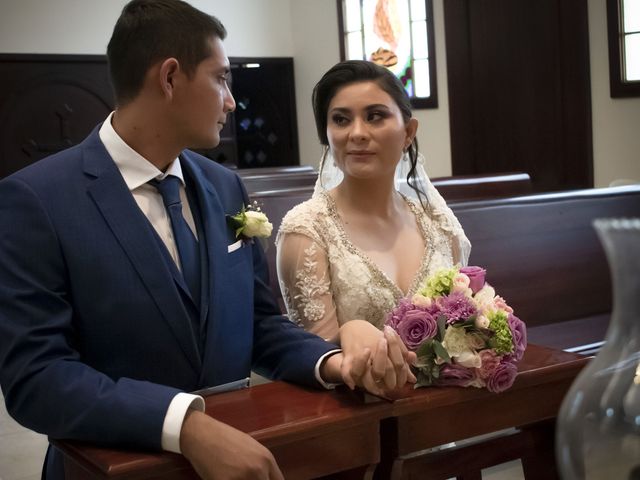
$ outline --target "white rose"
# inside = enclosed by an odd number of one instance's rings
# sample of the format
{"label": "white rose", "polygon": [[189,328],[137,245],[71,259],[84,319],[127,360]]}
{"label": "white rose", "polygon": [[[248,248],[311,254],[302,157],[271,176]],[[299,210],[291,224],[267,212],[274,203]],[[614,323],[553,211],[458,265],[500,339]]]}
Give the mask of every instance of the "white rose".
{"label": "white rose", "polygon": [[421,307],[427,308],[431,306],[433,302],[431,298],[425,296],[420,294],[414,294],[411,300],[414,305]]}
{"label": "white rose", "polygon": [[268,220],[267,216],[261,212],[250,210],[245,212],[245,224],[241,233],[247,237],[268,237],[271,235],[273,226]]}
{"label": "white rose", "polygon": [[489,319],[484,315],[478,315],[475,320],[475,326],[478,328],[488,328],[490,323]]}
{"label": "white rose", "polygon": [[470,283],[470,280],[468,276],[464,274],[460,273],[459,273],[454,276],[453,280],[453,284],[454,286],[463,287],[469,287]]}
{"label": "white rose", "polygon": [[479,368],[482,363],[480,356],[476,353],[470,350],[459,353],[461,354],[455,356],[456,363],[464,367],[469,368]]}
{"label": "white rose", "polygon": [[483,288],[477,292],[473,298],[479,310],[493,309],[494,307],[495,289],[486,283]]}

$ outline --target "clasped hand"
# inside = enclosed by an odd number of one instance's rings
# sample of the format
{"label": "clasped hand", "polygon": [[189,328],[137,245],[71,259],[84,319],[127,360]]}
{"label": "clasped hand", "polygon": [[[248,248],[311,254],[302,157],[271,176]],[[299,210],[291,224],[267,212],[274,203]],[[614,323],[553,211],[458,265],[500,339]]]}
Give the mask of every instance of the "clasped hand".
{"label": "clasped hand", "polygon": [[409,366],[415,364],[416,356],[414,352],[410,352],[393,329],[386,327],[381,331],[365,320],[351,320],[340,327],[339,338],[342,353],[329,358],[334,363],[340,362],[339,366],[341,379],[349,388],[353,389],[358,386],[375,395],[385,397],[393,396],[394,391],[401,389],[407,382],[415,384],[416,380]]}

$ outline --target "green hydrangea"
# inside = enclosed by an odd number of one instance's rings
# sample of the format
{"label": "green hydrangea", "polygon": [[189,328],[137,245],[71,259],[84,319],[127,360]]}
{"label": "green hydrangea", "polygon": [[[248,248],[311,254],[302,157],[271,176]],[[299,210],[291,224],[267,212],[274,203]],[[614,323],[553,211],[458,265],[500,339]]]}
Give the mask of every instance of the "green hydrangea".
{"label": "green hydrangea", "polygon": [[451,267],[453,268],[439,270],[427,279],[418,292],[421,295],[432,298],[447,295],[450,293],[453,285],[453,279],[458,272],[458,267]]}
{"label": "green hydrangea", "polygon": [[508,315],[503,311],[497,310],[495,311],[488,312],[487,317],[489,320],[489,329],[493,331],[494,335],[491,339],[490,343],[498,355],[502,355],[510,353],[513,351],[513,338],[508,323]]}

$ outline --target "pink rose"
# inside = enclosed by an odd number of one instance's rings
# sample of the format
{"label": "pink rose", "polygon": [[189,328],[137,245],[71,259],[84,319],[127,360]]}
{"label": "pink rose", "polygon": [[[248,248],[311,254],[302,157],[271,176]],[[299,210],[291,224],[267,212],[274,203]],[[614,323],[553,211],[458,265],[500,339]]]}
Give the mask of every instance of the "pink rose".
{"label": "pink rose", "polygon": [[437,320],[429,313],[423,310],[416,309],[407,311],[402,319],[397,324],[396,329],[401,339],[408,349],[415,351],[424,340],[434,337],[437,332]]}
{"label": "pink rose", "polygon": [[499,393],[506,390],[511,387],[515,380],[517,373],[517,369],[516,365],[510,362],[501,362],[494,370],[490,376],[486,380],[487,389],[494,393]]}
{"label": "pink rose", "polygon": [[494,303],[495,307],[504,311],[508,313],[513,313],[513,310],[506,302],[501,296],[496,296],[494,299]]}
{"label": "pink rose", "polygon": [[500,363],[500,358],[493,349],[488,349],[478,352],[482,362],[480,367],[475,370],[479,378],[485,380],[491,376]]}
{"label": "pink rose", "polygon": [[448,386],[461,386],[465,387],[472,383],[475,379],[475,373],[473,368],[467,368],[457,364],[452,363],[452,364],[445,363],[441,368],[439,377],[436,382],[437,385]]}
{"label": "pink rose", "polygon": [[476,266],[468,266],[460,269],[459,272],[465,274],[469,278],[470,282],[469,286],[474,294],[478,292],[485,284],[485,280],[486,270],[480,267]]}

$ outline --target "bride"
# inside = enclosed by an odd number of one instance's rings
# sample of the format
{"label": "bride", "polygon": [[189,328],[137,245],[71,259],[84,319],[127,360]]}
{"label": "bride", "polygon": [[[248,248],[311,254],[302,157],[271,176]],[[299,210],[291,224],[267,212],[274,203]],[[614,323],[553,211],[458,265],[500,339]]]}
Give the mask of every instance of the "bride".
{"label": "bride", "polygon": [[308,330],[333,341],[339,340],[339,327],[354,319],[364,320],[382,330],[386,315],[402,297],[412,295],[426,277],[438,269],[459,264],[466,265],[470,250],[470,244],[453,213],[433,186],[426,175],[415,137],[418,123],[411,113],[410,102],[400,81],[387,69],[366,61],[346,61],[333,66],[320,80],[313,91],[313,108],[320,142],[325,148],[313,197],[289,211],[283,220],[276,239],[278,276],[290,319]]}

